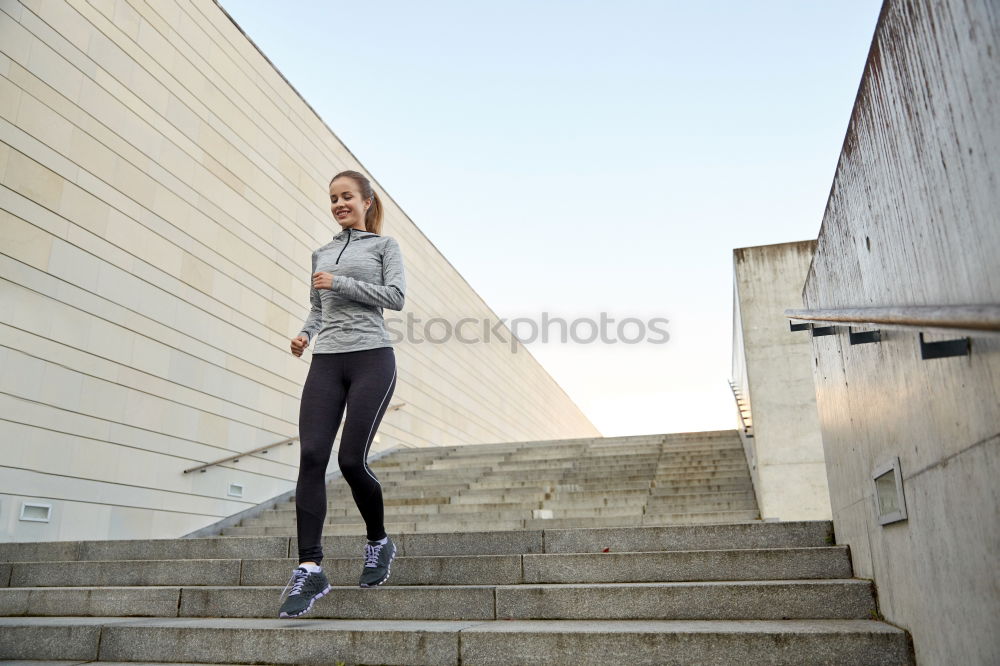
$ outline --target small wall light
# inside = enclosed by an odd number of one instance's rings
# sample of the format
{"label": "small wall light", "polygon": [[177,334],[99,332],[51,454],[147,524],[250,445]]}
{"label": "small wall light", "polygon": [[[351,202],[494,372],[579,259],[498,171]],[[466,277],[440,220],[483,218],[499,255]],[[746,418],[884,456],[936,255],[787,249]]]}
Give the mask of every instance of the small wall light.
{"label": "small wall light", "polygon": [[52,505],[47,503],[27,502],[22,502],[19,520],[33,522],[50,522]]}
{"label": "small wall light", "polygon": [[906,520],[907,516],[900,467],[899,457],[895,456],[890,460],[878,466],[873,470],[872,477],[876,515],[880,525]]}
{"label": "small wall light", "polygon": [[244,489],[243,485],[236,483],[230,483],[228,491],[228,496],[242,498]]}

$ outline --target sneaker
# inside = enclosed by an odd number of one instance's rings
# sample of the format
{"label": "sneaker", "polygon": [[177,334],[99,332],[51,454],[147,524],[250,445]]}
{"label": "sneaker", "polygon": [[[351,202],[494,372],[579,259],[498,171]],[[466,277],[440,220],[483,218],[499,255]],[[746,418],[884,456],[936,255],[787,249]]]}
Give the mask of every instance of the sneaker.
{"label": "sneaker", "polygon": [[365,588],[379,586],[389,579],[391,563],[396,555],[396,547],[391,538],[387,537],[387,541],[383,544],[373,541],[368,541],[365,548],[365,566],[360,578],[360,587]]}
{"label": "sneaker", "polygon": [[327,578],[322,570],[311,572],[301,566],[295,568],[289,581],[282,592],[281,597],[285,598],[285,592],[290,591],[279,612],[279,618],[291,618],[300,616],[311,610],[316,600],[322,597],[332,589]]}

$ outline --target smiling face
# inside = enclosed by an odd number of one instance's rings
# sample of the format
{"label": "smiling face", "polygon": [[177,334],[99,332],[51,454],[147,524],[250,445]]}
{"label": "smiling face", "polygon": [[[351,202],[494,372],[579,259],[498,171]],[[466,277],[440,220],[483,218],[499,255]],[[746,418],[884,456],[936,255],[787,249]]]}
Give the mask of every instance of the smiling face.
{"label": "smiling face", "polygon": [[335,220],[341,225],[342,229],[352,228],[366,231],[365,218],[368,206],[372,203],[372,199],[366,200],[362,199],[360,188],[353,178],[341,177],[332,181],[329,187],[329,191],[331,206],[331,211]]}

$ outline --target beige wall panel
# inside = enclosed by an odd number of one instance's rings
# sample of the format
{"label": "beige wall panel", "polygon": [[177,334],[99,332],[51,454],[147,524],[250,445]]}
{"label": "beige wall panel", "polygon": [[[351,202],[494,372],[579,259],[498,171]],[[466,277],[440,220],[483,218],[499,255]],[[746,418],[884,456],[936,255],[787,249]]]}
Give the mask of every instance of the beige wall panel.
{"label": "beige wall panel", "polygon": [[[5,305],[0,326],[0,442],[5,496],[0,499],[0,539],[118,538],[181,535],[293,487],[299,458],[295,445],[189,476],[182,469],[296,434],[300,392],[309,360],[292,358],[286,347],[308,314],[309,254],[339,230],[327,208],[325,188],[329,175],[346,168],[365,169],[214,2],[147,3],[137,0],[48,2],[29,0],[0,4],[0,297]],[[473,345],[403,342],[396,344],[399,376],[393,402],[406,404],[387,414],[372,452],[386,447],[592,436],[598,431],[523,347],[498,341]],[[496,322],[496,316],[388,195],[380,189],[387,213],[384,232],[400,241],[406,263],[408,290],[405,313],[386,312],[387,319],[409,313],[421,318],[471,316]],[[34,499],[54,504],[49,524],[18,520],[20,502]],[[245,485],[244,499],[226,497],[233,482]]]}

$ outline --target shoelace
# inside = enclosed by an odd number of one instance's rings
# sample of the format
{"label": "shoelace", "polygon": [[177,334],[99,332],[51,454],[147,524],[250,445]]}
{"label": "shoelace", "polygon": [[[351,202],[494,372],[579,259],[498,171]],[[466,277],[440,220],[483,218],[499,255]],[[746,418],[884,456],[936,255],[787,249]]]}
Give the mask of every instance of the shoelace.
{"label": "shoelace", "polygon": [[291,587],[288,596],[292,596],[301,593],[304,584],[308,578],[309,572],[304,569],[298,567],[293,570],[292,575],[278,599],[282,601],[285,597],[285,592]]}
{"label": "shoelace", "polygon": [[366,554],[365,567],[377,567],[379,554],[384,544],[366,544]]}

